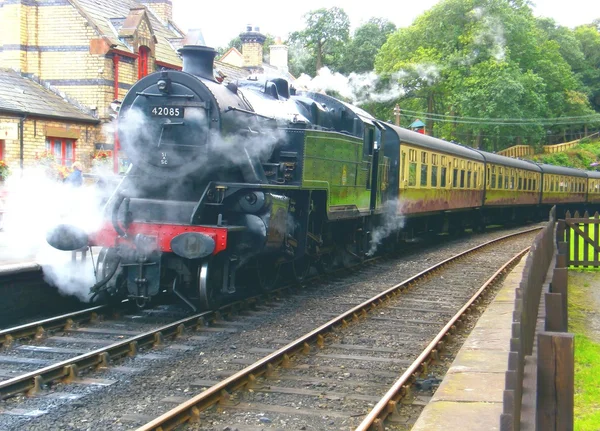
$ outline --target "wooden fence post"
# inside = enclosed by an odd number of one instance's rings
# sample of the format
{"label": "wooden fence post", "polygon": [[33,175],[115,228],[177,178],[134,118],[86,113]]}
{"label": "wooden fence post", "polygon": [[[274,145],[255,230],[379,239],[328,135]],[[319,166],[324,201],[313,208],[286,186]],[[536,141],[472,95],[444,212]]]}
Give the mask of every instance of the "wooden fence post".
{"label": "wooden fence post", "polygon": [[565,333],[568,329],[568,272],[567,268],[554,268],[550,292],[555,293],[561,294],[562,298],[562,312],[563,314],[562,319],[565,325]]}
{"label": "wooden fence post", "polygon": [[536,431],[573,431],[574,411],[574,334],[566,333],[541,332],[538,337],[538,348],[536,424]]}
{"label": "wooden fence post", "polygon": [[546,313],[545,320],[545,331],[558,332],[567,332],[567,322],[564,318],[565,314],[563,308],[563,299],[561,294],[557,293],[545,293],[545,309]]}

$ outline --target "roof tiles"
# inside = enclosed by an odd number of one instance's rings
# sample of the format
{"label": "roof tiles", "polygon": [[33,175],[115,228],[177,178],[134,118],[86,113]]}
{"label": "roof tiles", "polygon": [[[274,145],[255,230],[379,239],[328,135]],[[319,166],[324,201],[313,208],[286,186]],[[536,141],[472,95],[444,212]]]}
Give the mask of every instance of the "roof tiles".
{"label": "roof tiles", "polygon": [[13,71],[0,69],[0,111],[57,118],[76,120],[87,122],[98,122],[97,118],[85,113],[69,102],[53,92],[45,88],[41,85]]}
{"label": "roof tiles", "polygon": [[[115,24],[123,24],[125,20],[130,14],[131,9],[145,8],[138,2],[131,0],[70,0],[84,11],[88,18],[92,20],[95,27],[119,49],[126,51],[132,51],[131,47],[127,46],[119,37],[117,33],[120,29],[115,29]],[[164,25],[149,8],[148,17],[157,40],[155,48],[155,56],[157,61],[177,66],[181,66],[182,62],[175,49],[171,44],[170,40],[181,38],[181,35],[169,25],[169,29]]]}

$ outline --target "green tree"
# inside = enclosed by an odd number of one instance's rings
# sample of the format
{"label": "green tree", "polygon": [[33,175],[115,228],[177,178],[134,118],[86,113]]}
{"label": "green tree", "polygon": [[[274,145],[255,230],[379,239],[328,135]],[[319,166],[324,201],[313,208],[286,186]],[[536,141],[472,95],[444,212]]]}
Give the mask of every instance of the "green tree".
{"label": "green tree", "polygon": [[[581,69],[576,72],[585,87],[589,97],[591,104],[597,112],[600,112],[600,34],[595,25],[577,27],[574,31],[574,35],[580,44],[580,48],[584,58]],[[599,22],[598,26],[600,27],[600,20],[595,20]]]}
{"label": "green tree", "polygon": [[334,63],[339,59],[343,45],[348,41],[350,24],[349,18],[343,9],[337,7],[333,7],[328,9],[323,8],[309,12],[304,16],[306,23],[306,29],[290,34],[290,40],[292,43],[297,42],[311,53],[315,59],[314,68],[315,74],[322,67],[330,63]]}
{"label": "green tree", "polygon": [[396,26],[385,18],[371,18],[364,24],[356,29],[350,42],[346,45],[343,55],[343,60],[338,68],[341,73],[348,74],[352,72],[359,73],[367,72],[374,69],[375,56],[381,47],[386,41],[388,36],[396,30]]}
{"label": "green tree", "polygon": [[[417,18],[411,26],[399,30],[388,38],[376,57],[375,66],[378,73],[387,74],[400,80],[406,89],[406,95],[400,102],[403,110],[424,111],[428,131],[446,138],[489,149],[499,149],[522,142],[537,143],[548,133],[542,121],[518,121],[522,119],[582,115],[590,110],[582,96],[582,86],[571,68],[583,59],[574,51],[568,61],[561,55],[576,43],[573,35],[546,21],[536,21],[527,2],[515,0],[443,0]],[[462,122],[459,117],[471,117]],[[500,121],[506,117],[513,121]]]}

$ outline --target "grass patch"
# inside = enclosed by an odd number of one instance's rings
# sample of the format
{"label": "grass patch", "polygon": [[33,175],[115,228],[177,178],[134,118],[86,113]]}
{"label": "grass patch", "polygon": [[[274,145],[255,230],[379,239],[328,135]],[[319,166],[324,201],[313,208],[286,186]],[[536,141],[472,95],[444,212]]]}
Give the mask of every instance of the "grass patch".
{"label": "grass patch", "polygon": [[[600,281],[600,275],[570,272],[569,293],[569,331],[575,334],[575,406],[574,410],[575,418],[574,427],[576,431],[595,431],[600,430],[600,344],[590,338],[588,321],[590,313],[596,311],[593,303],[590,299],[591,290],[597,288]],[[596,281],[591,287],[589,282],[583,281],[583,275],[587,279],[594,277]]]}

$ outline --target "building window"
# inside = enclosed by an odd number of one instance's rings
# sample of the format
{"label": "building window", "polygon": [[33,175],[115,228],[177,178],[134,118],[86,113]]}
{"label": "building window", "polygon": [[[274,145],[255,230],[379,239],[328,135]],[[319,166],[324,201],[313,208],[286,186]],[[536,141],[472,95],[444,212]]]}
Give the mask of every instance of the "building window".
{"label": "building window", "polygon": [[5,145],[4,140],[0,140],[0,160],[4,160],[4,154],[5,150],[4,145]]}
{"label": "building window", "polygon": [[50,153],[54,155],[55,162],[61,165],[65,166],[70,167],[75,160],[75,149],[76,147],[74,139],[56,138],[46,137],[46,150]]}
{"label": "building window", "polygon": [[138,79],[140,79],[147,75],[148,75],[148,67],[149,57],[150,51],[148,47],[142,46],[139,48],[138,65]]}

